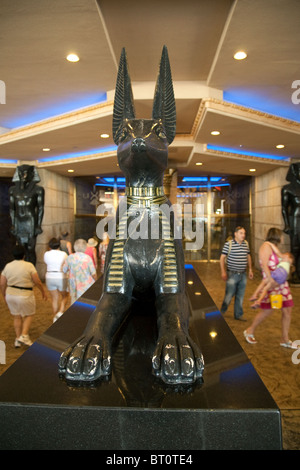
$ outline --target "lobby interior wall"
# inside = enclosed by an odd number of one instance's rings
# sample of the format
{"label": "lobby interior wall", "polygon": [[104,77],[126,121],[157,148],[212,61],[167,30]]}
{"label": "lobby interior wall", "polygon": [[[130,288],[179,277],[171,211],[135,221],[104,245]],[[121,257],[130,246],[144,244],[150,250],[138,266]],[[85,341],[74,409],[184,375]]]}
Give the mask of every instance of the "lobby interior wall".
{"label": "lobby interior wall", "polygon": [[[287,167],[282,167],[257,177],[253,178],[252,189],[252,238],[253,262],[256,268],[259,268],[258,252],[261,245],[265,239],[268,229],[272,227],[283,229],[284,224],[283,221],[281,209],[281,188],[287,183],[286,176],[288,169]],[[281,246],[281,251],[290,251],[290,243],[288,235],[284,234],[284,242]]]}
{"label": "lobby interior wall", "polygon": [[44,216],[42,224],[43,233],[37,237],[36,251],[37,259],[36,268],[42,280],[45,278],[46,266],[43,260],[44,254],[48,249],[48,242],[53,237],[59,237],[63,231],[68,231],[70,240],[73,244],[74,240],[74,184],[73,180],[45,169],[38,169],[41,180],[39,184],[45,188],[45,195]]}

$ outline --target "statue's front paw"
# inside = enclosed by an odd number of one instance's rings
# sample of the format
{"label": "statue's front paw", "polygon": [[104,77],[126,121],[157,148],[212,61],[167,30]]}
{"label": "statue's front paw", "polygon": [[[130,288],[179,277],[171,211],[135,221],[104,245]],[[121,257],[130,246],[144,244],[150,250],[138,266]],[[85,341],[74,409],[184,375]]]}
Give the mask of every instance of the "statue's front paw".
{"label": "statue's front paw", "polygon": [[192,341],[190,337],[182,333],[170,337],[170,334],[161,337],[158,341],[152,360],[153,373],[161,378],[165,383],[172,384],[194,383],[198,379],[202,377],[204,366],[203,356],[197,345]]}
{"label": "statue's front paw", "polygon": [[81,383],[90,383],[94,382],[100,378],[111,374],[111,355],[108,348],[104,346],[104,342],[92,337],[83,337],[68,347],[61,355],[58,366],[60,374],[65,376],[66,380]]}

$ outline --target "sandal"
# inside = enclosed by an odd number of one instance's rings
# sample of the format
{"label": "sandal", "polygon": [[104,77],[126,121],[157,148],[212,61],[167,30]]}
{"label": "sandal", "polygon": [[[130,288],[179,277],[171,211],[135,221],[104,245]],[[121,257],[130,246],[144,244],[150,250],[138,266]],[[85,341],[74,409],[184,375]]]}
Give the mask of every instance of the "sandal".
{"label": "sandal", "polygon": [[[287,348],[294,349],[295,349],[295,350],[300,348],[299,343],[295,341],[296,342],[292,342],[290,339],[288,342],[284,343],[280,343],[280,346]],[[299,344],[296,344],[297,343]]]}
{"label": "sandal", "polygon": [[252,304],[251,307],[252,309],[256,309],[260,308],[260,303],[256,303],[256,302]]}
{"label": "sandal", "polygon": [[246,340],[249,344],[255,344],[258,342],[255,339],[254,335],[252,334],[248,334],[246,329],[243,333]]}

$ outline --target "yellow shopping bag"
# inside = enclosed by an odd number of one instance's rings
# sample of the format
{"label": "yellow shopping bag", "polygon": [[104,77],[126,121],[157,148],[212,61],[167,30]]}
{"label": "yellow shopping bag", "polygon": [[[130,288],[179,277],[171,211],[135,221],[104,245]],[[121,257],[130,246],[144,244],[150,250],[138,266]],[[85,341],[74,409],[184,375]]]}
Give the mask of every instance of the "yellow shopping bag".
{"label": "yellow shopping bag", "polygon": [[281,309],[282,307],[282,295],[280,294],[272,294],[271,296],[270,294],[270,298],[271,308],[274,309]]}

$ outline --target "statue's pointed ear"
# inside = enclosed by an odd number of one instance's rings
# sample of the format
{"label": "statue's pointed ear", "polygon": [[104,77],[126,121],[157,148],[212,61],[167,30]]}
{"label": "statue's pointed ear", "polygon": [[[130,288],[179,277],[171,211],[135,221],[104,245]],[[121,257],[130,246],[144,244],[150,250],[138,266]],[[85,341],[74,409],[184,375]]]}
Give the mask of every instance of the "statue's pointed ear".
{"label": "statue's pointed ear", "polygon": [[165,129],[167,138],[169,145],[173,140],[176,133],[176,108],[173,87],[170,65],[168,55],[167,47],[165,45],[163,48],[159,70],[159,74],[157,80],[154,97],[152,116],[153,119],[161,119]]}
{"label": "statue's pointed ear", "polygon": [[119,139],[119,132],[124,119],[135,119],[135,112],[133,98],[130,75],[129,74],[126,55],[125,48],[123,48],[121,54],[118,73],[116,86],[115,93],[114,103],[113,118],[113,139],[117,146]]}

